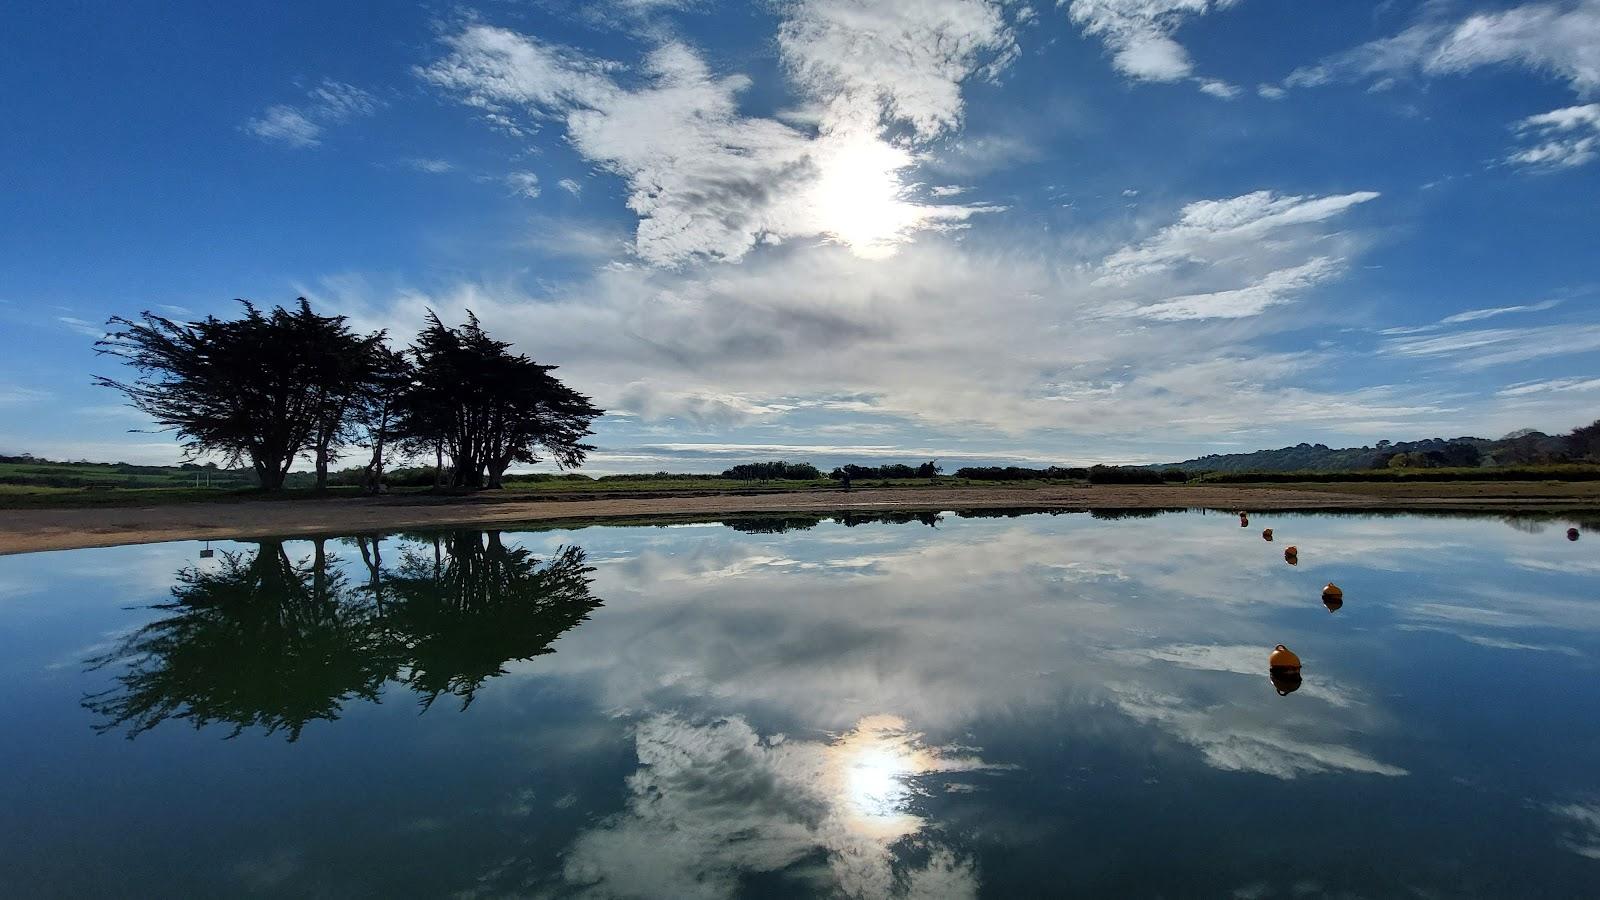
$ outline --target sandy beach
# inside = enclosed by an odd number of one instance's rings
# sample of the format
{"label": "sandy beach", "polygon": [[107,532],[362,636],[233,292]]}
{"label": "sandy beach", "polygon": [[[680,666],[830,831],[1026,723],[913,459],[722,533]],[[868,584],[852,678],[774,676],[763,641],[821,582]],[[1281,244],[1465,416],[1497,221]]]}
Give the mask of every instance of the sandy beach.
{"label": "sandy beach", "polygon": [[142,507],[0,510],[0,555],[52,550],[190,539],[233,539],[381,531],[454,525],[478,525],[660,517],[711,518],[749,514],[904,510],[1194,508],[1226,510],[1351,509],[1594,509],[1600,505],[1593,491],[1537,490],[1525,485],[1495,485],[1478,492],[1463,492],[1458,485],[1362,485],[1315,489],[1233,486],[1051,486],[1032,489],[977,487],[695,495],[562,499],[506,493],[444,498],[417,496],[313,500],[192,503]]}

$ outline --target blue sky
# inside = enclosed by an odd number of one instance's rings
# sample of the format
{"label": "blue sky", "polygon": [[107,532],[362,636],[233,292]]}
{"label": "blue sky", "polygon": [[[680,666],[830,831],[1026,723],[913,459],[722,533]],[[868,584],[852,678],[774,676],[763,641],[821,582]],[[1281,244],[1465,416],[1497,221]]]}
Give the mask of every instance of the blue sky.
{"label": "blue sky", "polygon": [[169,437],[128,432],[144,424],[89,378],[118,371],[90,348],[108,316],[148,309],[180,317],[229,312],[234,298],[286,303],[298,295],[404,340],[429,307],[458,320],[466,308],[606,407],[592,470],[717,470],[734,460],[1155,461],[1308,441],[1333,444],[1572,427],[1600,416],[1600,201],[1600,1],[1304,4],[1253,0],[799,0],[766,3],[505,1],[474,4],[286,3],[246,10],[196,3],[9,3],[0,86],[0,452],[156,462],[179,457]]}

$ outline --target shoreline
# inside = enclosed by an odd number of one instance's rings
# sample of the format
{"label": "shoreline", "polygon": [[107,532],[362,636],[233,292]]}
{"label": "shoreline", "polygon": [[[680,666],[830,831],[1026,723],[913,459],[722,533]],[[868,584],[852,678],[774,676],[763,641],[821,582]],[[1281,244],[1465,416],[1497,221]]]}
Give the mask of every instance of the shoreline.
{"label": "shoreline", "polygon": [[1198,508],[1228,511],[1447,511],[1576,513],[1600,510],[1600,497],[1519,491],[1513,496],[1388,491],[1376,482],[1367,490],[1235,485],[1145,485],[1054,486],[1035,488],[961,487],[910,490],[902,489],[819,490],[763,494],[704,494],[626,498],[554,499],[503,494],[437,498],[399,497],[318,499],[289,502],[209,502],[140,507],[25,509],[0,511],[0,555],[184,540],[217,540],[328,535],[445,527],[577,522],[596,524],[597,520],[702,519],[748,515],[905,511],[985,510],[1057,510]]}

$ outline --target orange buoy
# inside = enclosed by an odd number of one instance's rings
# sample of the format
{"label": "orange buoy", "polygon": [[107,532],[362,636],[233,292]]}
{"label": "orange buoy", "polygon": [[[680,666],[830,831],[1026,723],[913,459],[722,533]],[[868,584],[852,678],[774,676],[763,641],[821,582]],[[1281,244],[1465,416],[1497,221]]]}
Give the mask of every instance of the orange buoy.
{"label": "orange buoy", "polygon": [[1575,541],[1579,540],[1579,529],[1575,527],[1569,527],[1566,533],[1568,541]]}
{"label": "orange buoy", "polygon": [[1302,666],[1300,658],[1283,644],[1277,644],[1269,657],[1269,670],[1299,671]]}
{"label": "orange buoy", "polygon": [[1285,669],[1273,669],[1268,675],[1279,696],[1285,696],[1298,690],[1303,682],[1299,670]]}
{"label": "orange buoy", "polygon": [[1343,597],[1323,595],[1323,603],[1330,613],[1335,612],[1343,606]]}
{"label": "orange buoy", "polygon": [[1284,549],[1284,557],[1286,562],[1291,565],[1297,565],[1297,547],[1292,545]]}
{"label": "orange buoy", "polygon": [[1335,584],[1331,582],[1324,587],[1322,592],[1322,596],[1325,600],[1331,597],[1342,600],[1343,596],[1343,591]]}
{"label": "orange buoy", "polygon": [[1273,541],[1273,529],[1269,528],[1263,529],[1262,536],[1265,541]]}

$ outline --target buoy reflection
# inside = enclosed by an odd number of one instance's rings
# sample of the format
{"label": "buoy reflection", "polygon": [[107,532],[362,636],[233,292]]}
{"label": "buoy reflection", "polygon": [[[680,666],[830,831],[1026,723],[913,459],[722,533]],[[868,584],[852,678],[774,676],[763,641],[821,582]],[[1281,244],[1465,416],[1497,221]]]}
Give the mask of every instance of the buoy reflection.
{"label": "buoy reflection", "polygon": [[1269,676],[1274,687],[1280,696],[1285,696],[1298,690],[1302,684],[1302,676],[1298,670],[1288,669],[1270,671]]}

